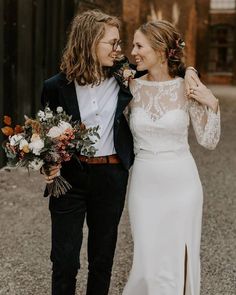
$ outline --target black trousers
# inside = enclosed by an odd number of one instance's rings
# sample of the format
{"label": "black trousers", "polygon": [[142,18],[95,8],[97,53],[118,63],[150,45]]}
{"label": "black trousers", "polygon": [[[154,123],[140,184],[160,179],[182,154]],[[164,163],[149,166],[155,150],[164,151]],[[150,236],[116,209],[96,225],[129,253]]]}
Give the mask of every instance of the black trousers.
{"label": "black trousers", "polygon": [[88,270],[87,295],[104,295],[108,294],[112,267],[117,237],[117,232],[118,226],[124,205],[128,174],[121,164],[83,164],[80,167],[76,160],[72,160],[64,165],[63,165],[61,173],[72,185],[72,189],[67,193],[59,198],[51,197],[49,207],[51,213],[52,227],[52,241],[51,260],[53,264],[52,271],[52,295],[75,295],[76,277],[80,265],[80,252],[83,235],[82,231],[85,218],[88,226]]}

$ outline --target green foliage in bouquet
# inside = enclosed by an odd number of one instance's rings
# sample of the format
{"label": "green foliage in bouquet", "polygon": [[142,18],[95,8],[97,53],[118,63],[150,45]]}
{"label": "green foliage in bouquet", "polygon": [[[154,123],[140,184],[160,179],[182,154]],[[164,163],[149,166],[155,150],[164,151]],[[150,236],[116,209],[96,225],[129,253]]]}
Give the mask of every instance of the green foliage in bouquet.
{"label": "green foliage in bouquet", "polygon": [[[8,137],[3,143],[3,148],[7,157],[9,166],[15,167],[22,166],[30,169],[38,170],[42,167],[45,167],[48,171],[50,166],[54,166],[70,160],[71,157],[81,153],[86,156],[91,157],[95,155],[96,151],[94,144],[99,137],[98,131],[99,126],[87,128],[85,125],[77,121],[72,121],[72,117],[66,114],[62,107],[58,107],[55,114],[47,105],[44,110],[40,110],[37,114],[35,120],[26,116],[24,126],[16,125],[14,129],[11,125],[11,118],[8,116],[4,116],[4,121],[5,125],[1,130]],[[50,194],[57,197],[66,192],[71,187],[67,181],[62,177],[58,176],[53,183],[48,185]]]}

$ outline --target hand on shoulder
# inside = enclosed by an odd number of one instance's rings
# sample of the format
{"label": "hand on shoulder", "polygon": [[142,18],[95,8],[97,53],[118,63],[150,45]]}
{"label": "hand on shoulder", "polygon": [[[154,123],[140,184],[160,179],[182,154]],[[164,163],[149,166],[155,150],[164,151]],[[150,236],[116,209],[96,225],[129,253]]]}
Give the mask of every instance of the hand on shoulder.
{"label": "hand on shoulder", "polygon": [[191,87],[188,97],[194,99],[203,105],[205,105],[210,108],[217,114],[219,102],[217,98],[213,95],[212,91],[208,88],[199,80],[198,85]]}
{"label": "hand on shoulder", "polygon": [[201,82],[198,76],[197,70],[196,70],[192,67],[187,67],[186,69],[184,78],[185,82],[186,92],[188,96],[190,93],[190,89],[191,89],[196,86]]}

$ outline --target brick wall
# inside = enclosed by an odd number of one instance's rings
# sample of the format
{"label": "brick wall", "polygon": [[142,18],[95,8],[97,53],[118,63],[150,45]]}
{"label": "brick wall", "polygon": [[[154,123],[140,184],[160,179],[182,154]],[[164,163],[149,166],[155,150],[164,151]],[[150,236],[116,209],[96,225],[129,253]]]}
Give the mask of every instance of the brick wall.
{"label": "brick wall", "polygon": [[[222,11],[219,13],[210,13],[210,0],[197,0],[198,19],[197,26],[197,49],[196,47],[197,55],[197,67],[202,75],[202,79],[205,83],[214,84],[236,84],[236,61],[233,65],[234,69],[232,74],[228,73],[209,73],[208,70],[209,48],[210,46],[210,27],[214,25],[221,24],[226,24],[231,25],[236,27],[236,13],[229,13]],[[236,59],[236,43],[235,41],[234,49],[234,62]],[[235,39],[236,41],[236,29],[235,31]]]}

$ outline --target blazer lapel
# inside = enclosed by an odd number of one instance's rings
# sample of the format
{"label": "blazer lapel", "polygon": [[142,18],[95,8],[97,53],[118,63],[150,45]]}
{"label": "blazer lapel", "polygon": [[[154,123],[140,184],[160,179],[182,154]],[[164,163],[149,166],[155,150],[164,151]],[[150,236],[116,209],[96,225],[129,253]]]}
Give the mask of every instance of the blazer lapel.
{"label": "blazer lapel", "polygon": [[[118,96],[118,100],[116,112],[115,118],[119,117],[122,114],[126,107],[132,99],[133,97],[130,91],[129,87],[125,87],[124,85],[117,75],[113,75],[116,79],[116,80],[120,87],[120,90]],[[136,71],[135,78],[141,77],[142,76],[148,72],[146,71],[144,71],[140,72]],[[136,70],[136,68],[135,66],[131,64],[130,66],[131,68]]]}
{"label": "blazer lapel", "polygon": [[120,88],[118,95],[118,99],[116,111],[115,118],[119,117],[122,114],[126,107],[128,105],[132,98],[132,95],[128,87],[125,87],[120,81],[116,79],[118,84],[119,84]]}
{"label": "blazer lapel", "polygon": [[68,83],[68,81],[65,76],[64,74],[61,79],[62,83],[61,84],[61,90],[63,98],[63,104],[65,105],[65,109],[68,114],[71,115],[73,120],[77,120],[81,121],[80,111],[79,108],[76,92],[75,86],[74,82],[72,82]]}

